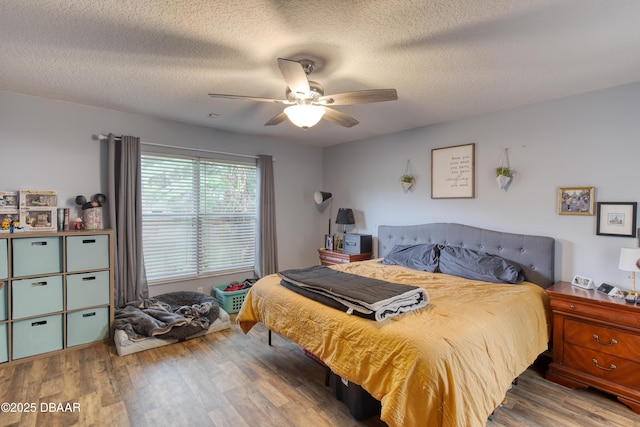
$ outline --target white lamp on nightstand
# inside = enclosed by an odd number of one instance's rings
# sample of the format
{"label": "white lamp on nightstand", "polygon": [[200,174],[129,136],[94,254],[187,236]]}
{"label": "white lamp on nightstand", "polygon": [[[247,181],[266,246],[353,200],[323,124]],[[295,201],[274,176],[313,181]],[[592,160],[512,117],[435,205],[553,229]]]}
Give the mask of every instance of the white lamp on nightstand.
{"label": "white lamp on nightstand", "polygon": [[632,289],[627,295],[625,299],[627,302],[634,303],[638,299],[638,295],[635,289],[635,273],[640,271],[640,248],[622,248],[620,254],[619,269],[632,272]]}

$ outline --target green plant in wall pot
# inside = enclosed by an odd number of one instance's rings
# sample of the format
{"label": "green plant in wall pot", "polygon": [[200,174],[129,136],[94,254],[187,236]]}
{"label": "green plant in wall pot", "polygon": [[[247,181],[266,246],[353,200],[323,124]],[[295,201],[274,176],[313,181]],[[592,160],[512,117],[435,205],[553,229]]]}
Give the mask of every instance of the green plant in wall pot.
{"label": "green plant in wall pot", "polygon": [[415,178],[411,171],[410,159],[408,159],[406,165],[404,173],[401,177],[400,179],[403,190],[405,193],[412,187],[415,182]]}
{"label": "green plant in wall pot", "polygon": [[409,174],[404,174],[406,175],[402,175],[400,180],[401,180],[402,187],[405,192],[409,190],[415,182],[415,178],[413,175]]}

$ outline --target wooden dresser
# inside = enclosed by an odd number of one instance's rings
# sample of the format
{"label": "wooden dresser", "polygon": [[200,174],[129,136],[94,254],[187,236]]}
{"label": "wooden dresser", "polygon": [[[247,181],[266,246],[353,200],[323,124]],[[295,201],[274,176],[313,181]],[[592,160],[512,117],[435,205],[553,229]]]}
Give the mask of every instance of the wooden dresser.
{"label": "wooden dresser", "polygon": [[341,250],[332,250],[322,248],[318,249],[320,262],[321,265],[331,265],[343,263],[348,263],[358,261],[362,261],[371,259],[372,253],[354,254],[345,253]]}
{"label": "wooden dresser", "polygon": [[593,290],[586,290],[573,286],[567,282],[558,282],[546,290],[550,296],[553,313],[553,360],[549,367],[546,375],[547,379],[570,388],[580,388],[593,387],[615,395],[619,400],[640,414],[640,305],[625,303],[623,299],[611,297]]}

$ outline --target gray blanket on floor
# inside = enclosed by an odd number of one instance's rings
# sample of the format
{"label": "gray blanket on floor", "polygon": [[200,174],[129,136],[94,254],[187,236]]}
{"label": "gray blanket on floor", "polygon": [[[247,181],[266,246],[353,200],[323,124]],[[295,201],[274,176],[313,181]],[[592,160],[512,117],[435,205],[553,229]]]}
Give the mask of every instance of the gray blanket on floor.
{"label": "gray blanket on floor", "polygon": [[329,306],[343,310],[350,314],[354,314],[377,321],[381,321],[408,311],[417,309],[426,306],[429,301],[428,293],[424,288],[389,282],[339,271],[323,266],[314,266],[308,268],[288,270],[278,273],[282,280],[281,284],[294,291]]}
{"label": "gray blanket on floor", "polygon": [[124,330],[132,341],[138,341],[152,337],[167,339],[184,339],[199,332],[207,330],[212,322],[219,317],[219,307],[215,298],[202,293],[181,291],[129,302],[124,307],[115,310],[114,328]]}

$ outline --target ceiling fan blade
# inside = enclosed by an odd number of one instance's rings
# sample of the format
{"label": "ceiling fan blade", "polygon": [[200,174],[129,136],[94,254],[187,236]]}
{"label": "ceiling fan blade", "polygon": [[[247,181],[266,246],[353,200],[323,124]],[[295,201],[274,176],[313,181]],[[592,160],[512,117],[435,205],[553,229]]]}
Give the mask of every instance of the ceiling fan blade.
{"label": "ceiling fan blade", "polygon": [[286,114],[282,111],[281,113],[275,116],[265,123],[264,126],[267,126],[276,125],[286,120],[287,118]]}
{"label": "ceiling fan blade", "polygon": [[293,102],[286,100],[271,98],[256,97],[248,96],[233,95],[223,94],[209,94],[210,97],[215,98],[236,99],[252,101],[265,102],[269,102],[281,104],[293,104]]}
{"label": "ceiling fan blade", "polygon": [[375,89],[373,90],[367,90],[347,92],[323,96],[318,99],[317,103],[324,105],[349,105],[371,103],[390,101],[399,99],[398,98],[396,89]]}
{"label": "ceiling fan blade", "polygon": [[360,122],[352,117],[348,115],[336,110],[331,108],[325,107],[325,113],[323,118],[338,125],[349,128],[356,125]]}
{"label": "ceiling fan blade", "polygon": [[309,95],[310,91],[309,81],[303,67],[299,62],[282,58],[278,58],[278,63],[281,73],[289,88],[297,97],[305,98]]}

